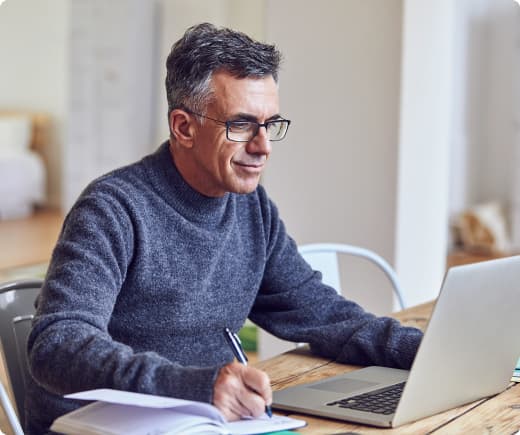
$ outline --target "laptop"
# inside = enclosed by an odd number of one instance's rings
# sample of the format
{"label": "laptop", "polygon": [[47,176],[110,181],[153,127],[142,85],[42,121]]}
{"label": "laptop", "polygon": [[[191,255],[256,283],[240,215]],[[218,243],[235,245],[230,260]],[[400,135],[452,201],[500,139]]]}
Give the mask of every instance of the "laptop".
{"label": "laptop", "polygon": [[441,290],[417,354],[410,371],[376,366],[369,367],[319,381],[287,388],[273,393],[273,408],[382,427],[394,427],[462,405],[501,392],[508,386],[520,352],[520,322],[517,302],[520,296],[520,255],[501,259],[454,267],[446,274]]}

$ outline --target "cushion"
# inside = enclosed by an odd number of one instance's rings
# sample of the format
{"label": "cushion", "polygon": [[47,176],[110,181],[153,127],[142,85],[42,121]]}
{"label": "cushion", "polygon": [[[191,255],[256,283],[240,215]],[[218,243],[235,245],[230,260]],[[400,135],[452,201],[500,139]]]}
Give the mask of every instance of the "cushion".
{"label": "cushion", "polygon": [[45,179],[46,175],[42,159],[36,153],[29,151],[24,151],[10,156],[0,155],[0,173],[2,176],[2,182],[0,182],[0,220],[22,218],[30,215],[35,204],[42,204],[45,199]]}
{"label": "cushion", "polygon": [[24,116],[5,116],[0,118],[0,155],[10,155],[24,153],[30,148],[32,129],[31,118]]}

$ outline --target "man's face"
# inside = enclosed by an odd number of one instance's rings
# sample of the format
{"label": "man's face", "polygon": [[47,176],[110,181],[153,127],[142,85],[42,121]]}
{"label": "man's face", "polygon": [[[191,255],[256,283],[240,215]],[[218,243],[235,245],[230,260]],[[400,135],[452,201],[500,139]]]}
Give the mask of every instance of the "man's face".
{"label": "man's face", "polygon": [[[188,181],[200,193],[213,197],[222,196],[225,192],[249,193],[255,190],[259,182],[260,176],[271,151],[271,145],[267,138],[266,129],[262,126],[255,137],[248,142],[233,142],[226,138],[226,126],[204,118],[202,124],[196,120],[196,115],[190,115],[195,123],[192,147],[190,151],[190,159]],[[279,118],[279,102],[277,85],[272,77],[238,79],[225,72],[214,73],[212,80],[214,96],[206,111],[206,116],[223,121],[255,121],[260,123]]]}

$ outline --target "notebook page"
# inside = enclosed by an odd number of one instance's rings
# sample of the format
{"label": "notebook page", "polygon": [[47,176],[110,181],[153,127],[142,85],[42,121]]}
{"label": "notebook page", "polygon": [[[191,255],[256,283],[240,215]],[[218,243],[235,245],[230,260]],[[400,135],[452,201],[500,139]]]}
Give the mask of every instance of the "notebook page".
{"label": "notebook page", "polygon": [[140,435],[152,433],[168,433],[172,430],[176,433],[201,433],[230,434],[229,429],[216,421],[211,421],[206,417],[181,413],[175,411],[169,408],[153,408],[139,407],[102,402],[96,402],[59,418],[53,424],[51,430],[63,433],[81,433],[85,435]]}
{"label": "notebook page", "polygon": [[290,429],[300,428],[306,426],[307,423],[305,421],[283,416],[274,415],[270,418],[265,414],[257,419],[245,419],[227,423],[226,427],[228,428],[233,435],[251,435]]}
{"label": "notebook page", "polygon": [[145,394],[109,389],[95,389],[67,395],[63,397],[73,399],[99,401],[110,403],[143,407],[148,408],[174,408],[179,412],[190,414],[202,415],[223,423],[226,421],[220,412],[211,404],[180,399],[169,397]]}

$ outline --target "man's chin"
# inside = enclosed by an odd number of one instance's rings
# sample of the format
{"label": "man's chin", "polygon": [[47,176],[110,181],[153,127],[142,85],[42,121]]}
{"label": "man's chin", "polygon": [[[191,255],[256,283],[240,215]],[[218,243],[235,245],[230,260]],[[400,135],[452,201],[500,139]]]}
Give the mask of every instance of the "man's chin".
{"label": "man's chin", "polygon": [[251,193],[255,191],[258,185],[258,182],[257,185],[253,187],[245,188],[241,188],[234,191],[233,192],[233,193],[240,194],[247,194]]}
{"label": "man's chin", "polygon": [[236,183],[232,191],[233,193],[242,194],[248,194],[254,192],[257,188],[261,177],[257,177],[256,180],[248,180],[244,182]]}

